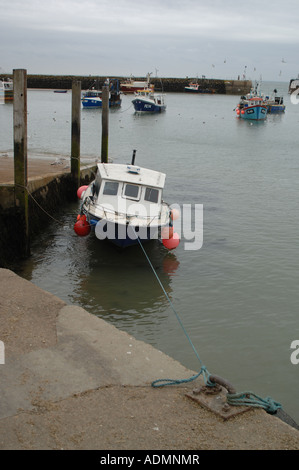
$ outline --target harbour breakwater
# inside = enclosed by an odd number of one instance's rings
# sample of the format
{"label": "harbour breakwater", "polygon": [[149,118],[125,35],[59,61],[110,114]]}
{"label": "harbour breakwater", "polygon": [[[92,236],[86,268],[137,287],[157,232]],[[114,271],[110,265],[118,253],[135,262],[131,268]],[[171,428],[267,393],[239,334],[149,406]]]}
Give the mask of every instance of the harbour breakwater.
{"label": "harbour breakwater", "polygon": [[[207,92],[212,92],[218,94],[233,94],[240,95],[248,93],[252,86],[251,80],[231,80],[204,78],[195,79],[191,77],[181,78],[161,78],[153,77],[150,82],[155,85],[155,90],[166,92],[184,92],[185,87],[188,86],[191,81],[199,83],[201,89]],[[44,89],[67,90],[71,90],[73,81],[76,80],[81,81],[81,87],[84,91],[97,83],[98,88],[102,87],[107,77],[97,76],[53,75],[33,75],[27,74],[27,87],[33,89]],[[121,82],[125,81],[127,77],[116,76],[118,77],[108,77],[117,79]],[[144,80],[144,77],[133,77],[137,80]],[[10,75],[0,75],[0,79],[5,78]]]}

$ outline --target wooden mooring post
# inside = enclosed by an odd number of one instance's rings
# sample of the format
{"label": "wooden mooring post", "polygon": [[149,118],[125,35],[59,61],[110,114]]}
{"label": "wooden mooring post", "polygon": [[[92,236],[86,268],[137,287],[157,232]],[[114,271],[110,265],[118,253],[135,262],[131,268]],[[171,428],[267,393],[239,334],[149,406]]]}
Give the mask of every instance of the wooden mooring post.
{"label": "wooden mooring post", "polygon": [[80,185],[80,134],[81,112],[81,81],[73,81],[72,86],[72,117],[71,140],[71,172],[74,182],[78,188]]}
{"label": "wooden mooring post", "polygon": [[109,86],[110,85],[106,84],[102,87],[102,137],[101,158],[101,162],[104,163],[108,163],[108,138],[109,116]]}
{"label": "wooden mooring post", "polygon": [[13,74],[14,94],[13,101],[14,157],[14,174],[15,196],[15,205],[19,219],[19,232],[18,234],[20,241],[19,247],[21,256],[27,257],[30,253],[29,230],[29,214],[28,203],[27,180],[27,70],[23,69],[14,69]]}

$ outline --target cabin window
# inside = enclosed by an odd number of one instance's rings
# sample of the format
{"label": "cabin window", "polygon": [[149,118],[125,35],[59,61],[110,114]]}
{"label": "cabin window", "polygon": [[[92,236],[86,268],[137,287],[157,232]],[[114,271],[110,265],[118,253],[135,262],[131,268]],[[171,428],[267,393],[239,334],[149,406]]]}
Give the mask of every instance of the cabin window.
{"label": "cabin window", "polygon": [[138,199],[139,191],[140,187],[136,185],[130,184],[126,184],[124,191],[124,196],[128,198],[134,199]]}
{"label": "cabin window", "polygon": [[147,187],[145,193],[144,199],[147,201],[151,202],[156,203],[158,202],[159,192],[157,189]]}
{"label": "cabin window", "polygon": [[117,195],[119,183],[117,182],[106,181],[105,184],[103,192],[104,195]]}

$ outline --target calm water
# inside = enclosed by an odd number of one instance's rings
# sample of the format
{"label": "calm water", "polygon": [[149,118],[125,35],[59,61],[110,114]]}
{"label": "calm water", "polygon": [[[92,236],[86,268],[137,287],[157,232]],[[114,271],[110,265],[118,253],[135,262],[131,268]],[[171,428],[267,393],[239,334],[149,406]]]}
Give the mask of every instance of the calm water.
{"label": "calm water", "polygon": [[[276,87],[284,97],[287,108],[283,116],[269,116],[265,122],[251,123],[238,120],[233,112],[239,96],[167,94],[167,112],[156,116],[135,116],[130,97],[124,95],[121,110],[109,111],[109,155],[114,162],[129,163],[133,149],[137,149],[136,164],[164,171],[167,175],[164,197],[169,203],[186,204],[203,204],[204,220],[204,241],[201,250],[184,251],[184,239],[174,252],[168,253],[157,241],[147,245],[146,250],[172,302],[202,361],[210,372],[227,378],[238,391],[250,390],[263,397],[270,396],[281,403],[286,411],[299,423],[298,391],[299,365],[290,363],[291,341],[299,339],[298,318],[299,293],[298,284],[299,253],[298,246],[299,220],[298,206],[299,148],[299,105],[291,104],[285,83],[264,83],[264,91],[269,93]],[[31,259],[15,268],[19,274],[70,303],[78,305],[170,355],[192,370],[200,370],[200,365],[183,331],[139,247],[119,253],[114,247],[90,237],[82,240],[75,235],[73,228],[79,204],[63,207],[58,223],[52,222],[33,245]],[[29,155],[55,158],[55,155],[70,155],[71,94],[58,94],[48,91],[28,90],[28,136]],[[81,153],[89,162],[100,156],[101,140],[101,110],[82,110]],[[12,106],[3,104],[0,108],[1,124],[1,153],[12,153]]]}

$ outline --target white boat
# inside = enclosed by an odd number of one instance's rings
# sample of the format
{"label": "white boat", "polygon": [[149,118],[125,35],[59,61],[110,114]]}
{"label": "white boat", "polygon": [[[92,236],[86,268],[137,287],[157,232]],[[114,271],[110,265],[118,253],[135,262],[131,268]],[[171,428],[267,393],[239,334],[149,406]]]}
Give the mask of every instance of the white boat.
{"label": "white boat", "polygon": [[165,95],[161,93],[162,94],[155,93],[149,89],[139,90],[135,93],[135,97],[132,101],[134,108],[136,112],[149,113],[160,113],[166,110]]}
{"label": "white boat", "polygon": [[13,99],[13,82],[9,77],[8,79],[4,79],[0,80],[0,100],[5,101],[12,101]]}
{"label": "white boat", "polygon": [[190,82],[189,85],[184,87],[185,92],[192,93],[193,93],[212,94],[216,92],[214,91],[216,90],[205,87],[202,86],[204,85],[200,85],[197,81],[195,82]]}
{"label": "white boat", "polygon": [[[98,163],[96,178],[90,185],[79,188],[77,193],[81,200],[80,212],[74,227],[75,232],[81,236],[88,235],[94,228],[95,235],[99,240],[108,239],[116,245],[123,248],[153,239],[158,239],[162,228],[172,227],[172,212],[168,204],[162,200],[163,190],[166,176],[161,172],[135,166],[135,153],[134,151],[131,165],[108,163]],[[168,238],[174,237],[170,228]]]}
{"label": "white boat", "polygon": [[120,90],[125,94],[131,93],[131,94],[136,92],[141,89],[151,89],[151,91],[154,91],[154,85],[150,83],[150,73],[148,73],[146,79],[147,80],[136,80],[132,77],[131,77],[124,82],[123,81],[120,85]]}

